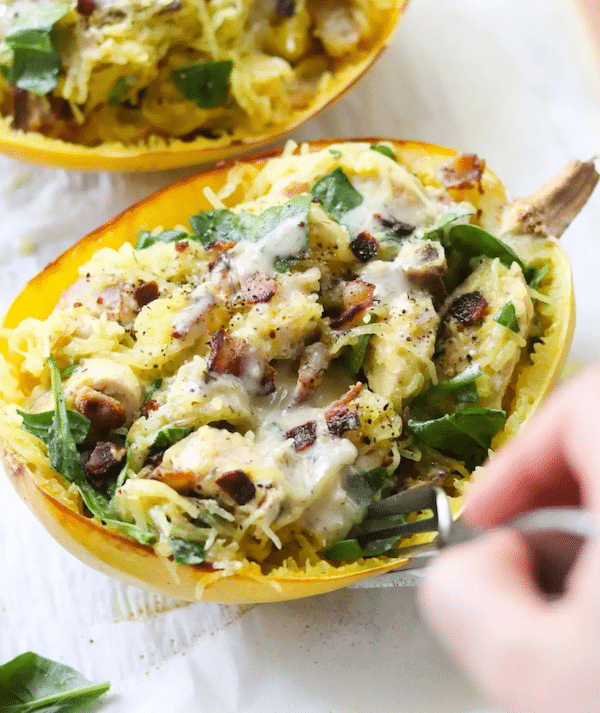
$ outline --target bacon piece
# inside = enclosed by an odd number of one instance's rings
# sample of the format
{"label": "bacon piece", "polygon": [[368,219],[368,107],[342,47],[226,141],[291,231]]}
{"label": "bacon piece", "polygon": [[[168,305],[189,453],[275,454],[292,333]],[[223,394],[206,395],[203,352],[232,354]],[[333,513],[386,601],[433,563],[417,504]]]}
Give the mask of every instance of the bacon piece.
{"label": "bacon piece", "polygon": [[448,188],[463,190],[471,189],[477,186],[480,193],[483,193],[481,181],[485,168],[485,161],[481,159],[475,154],[462,154],[449,161],[441,170],[441,179],[444,185]]}
{"label": "bacon piece", "polygon": [[199,479],[198,474],[193,471],[170,470],[166,470],[159,468],[148,478],[154,480],[164,483],[179,493],[184,493],[192,491],[196,486]]}
{"label": "bacon piece", "polygon": [[143,466],[150,466],[156,468],[162,463],[164,456],[165,450],[160,450],[147,456],[144,462]]}
{"label": "bacon piece", "polygon": [[363,231],[352,241],[350,243],[350,248],[353,254],[359,262],[366,263],[373,259],[377,254],[379,245],[377,240],[367,231]]}
{"label": "bacon piece", "polygon": [[173,0],[173,1],[160,10],[156,15],[163,15],[173,13],[179,11],[182,7],[181,0]]}
{"label": "bacon piece", "polygon": [[147,417],[150,412],[155,411],[159,408],[159,404],[156,400],[150,399],[143,404],[141,410],[141,415],[145,416]]}
{"label": "bacon piece", "polygon": [[141,308],[150,303],[159,297],[159,289],[155,280],[147,283],[143,283],[136,288],[134,292],[134,297],[140,308]]}
{"label": "bacon piece", "polygon": [[236,241],[222,242],[217,241],[208,245],[207,249],[211,254],[212,259],[209,263],[208,267],[210,271],[214,270],[222,261],[227,251],[236,245]]}
{"label": "bacon piece", "polygon": [[397,220],[393,218],[385,218],[380,214],[374,214],[374,218],[378,220],[383,226],[389,229],[399,238],[408,237],[416,230],[415,226],[402,221]]}
{"label": "bacon piece", "polygon": [[297,383],[294,392],[294,403],[302,403],[308,399],[313,392],[320,384],[329,365],[331,360],[331,356],[326,346],[321,341],[306,347],[301,356]]}
{"label": "bacon piece", "polygon": [[92,429],[95,434],[106,434],[124,425],[126,421],[126,411],[119,401],[105,394],[88,387],[84,387],[79,391],[75,400],[75,409],[80,413],[90,420]]}
{"label": "bacon piece", "polygon": [[12,90],[13,110],[13,117],[12,128],[27,132],[40,130],[43,126],[52,122],[55,118],[49,100],[45,97],[41,97],[15,86]]}
{"label": "bacon piece", "polygon": [[249,304],[268,303],[276,293],[277,289],[277,281],[259,273],[256,273],[245,279],[242,285],[242,292],[245,302]]}
{"label": "bacon piece", "polygon": [[479,291],[464,294],[459,296],[451,302],[444,319],[453,319],[464,326],[471,326],[481,319],[485,312],[488,305],[487,301]]}
{"label": "bacon piece", "polygon": [[360,417],[356,409],[350,409],[349,404],[356,399],[361,392],[363,387],[362,383],[359,382],[349,389],[347,393],[338,400],[332,403],[325,411],[325,417],[329,430],[332,435],[339,436],[350,430],[357,430],[360,426]]}
{"label": "bacon piece", "polygon": [[344,309],[341,315],[331,321],[331,325],[332,329],[349,328],[356,325],[364,315],[365,311],[373,304],[373,295],[375,290],[375,286],[362,280],[358,279],[348,283],[344,288],[342,296],[342,301]]}
{"label": "bacon piece", "polygon": [[175,250],[179,253],[181,253],[188,249],[190,243],[186,240],[182,240],[175,243]]}
{"label": "bacon piece", "polygon": [[236,504],[241,506],[246,504],[254,498],[256,492],[256,488],[253,482],[245,472],[241,470],[235,470],[223,474],[216,479],[216,484],[228,495],[233,499]]}
{"label": "bacon piece", "polygon": [[[220,329],[214,334],[211,344],[208,366],[208,374],[229,374],[241,378],[247,378],[255,382],[250,384],[249,390],[261,395],[271,394],[275,389],[275,379],[277,372],[257,350],[245,340],[231,336],[227,330]],[[256,365],[260,366],[260,375],[258,380],[254,375]]]}
{"label": "bacon piece", "polygon": [[296,13],[296,4],[295,0],[276,0],[275,9],[275,14],[281,17],[293,17]]}
{"label": "bacon piece", "polygon": [[76,10],[81,16],[88,17],[97,9],[94,0],[77,0]]}
{"label": "bacon piece", "polygon": [[108,473],[109,470],[123,461],[126,455],[126,449],[115,444],[116,443],[105,441],[99,441],[96,445],[89,459],[85,465],[85,469],[88,474],[95,476],[102,476]]}
{"label": "bacon piece", "polygon": [[413,248],[411,252],[409,263],[405,269],[406,274],[413,283],[430,293],[439,306],[447,298],[447,290],[442,278],[447,272],[447,263],[441,247],[430,241],[424,241]]}
{"label": "bacon piece", "polygon": [[294,439],[294,447],[296,452],[300,452],[308,448],[314,444],[316,440],[316,421],[310,421],[306,423],[293,428],[289,430],[285,433],[286,439]]}

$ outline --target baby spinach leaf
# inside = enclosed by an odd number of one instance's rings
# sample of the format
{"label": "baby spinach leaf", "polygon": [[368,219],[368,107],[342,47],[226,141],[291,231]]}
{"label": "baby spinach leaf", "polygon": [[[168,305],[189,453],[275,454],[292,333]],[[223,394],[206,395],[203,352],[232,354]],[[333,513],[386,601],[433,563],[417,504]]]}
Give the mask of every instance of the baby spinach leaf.
{"label": "baby spinach leaf", "polygon": [[166,448],[188,436],[194,429],[190,427],[165,427],[159,431],[152,445],[152,449],[161,449]]}
{"label": "baby spinach leaf", "polygon": [[504,411],[491,409],[484,407],[474,407],[467,409],[459,410],[452,414],[447,414],[439,418],[427,420],[421,420],[411,417],[408,422],[408,426],[418,442],[431,447],[465,462],[467,468],[471,469],[485,460],[493,437],[503,428],[506,415]]}
{"label": "baby spinach leaf", "polygon": [[153,381],[152,381],[147,390],[144,403],[148,403],[152,399],[154,395],[162,386],[163,382],[163,378],[159,378]]}
{"label": "baby spinach leaf", "polygon": [[483,373],[478,364],[472,364],[455,377],[448,379],[439,381],[435,386],[430,387],[430,393],[433,392],[449,394],[455,403],[475,403],[478,399],[478,394],[475,382]]}
{"label": "baby spinach leaf", "polygon": [[61,67],[61,57],[54,44],[52,33],[55,24],[70,11],[69,5],[62,2],[39,2],[30,8],[26,8],[20,12],[6,33],[4,40],[13,51],[13,61],[11,67],[4,73],[8,81],[21,89],[43,96],[56,88]]}
{"label": "baby spinach leaf", "polygon": [[461,209],[454,211],[450,211],[441,215],[436,222],[433,227],[423,234],[423,240],[441,240],[443,237],[445,229],[454,222],[462,218],[473,214],[473,210]]}
{"label": "baby spinach leaf", "polygon": [[379,144],[370,144],[370,149],[375,151],[387,157],[396,162],[397,162],[397,157],[393,150],[389,147],[385,145]]}
{"label": "baby spinach leaf", "polygon": [[79,365],[77,364],[73,364],[68,367],[62,372],[61,373],[61,381],[65,381],[69,379],[75,372],[79,367]]}
{"label": "baby spinach leaf", "polygon": [[503,305],[499,312],[494,317],[494,321],[514,332],[519,334],[519,325],[514,305],[511,300]]}
{"label": "baby spinach leaf", "polygon": [[109,98],[109,105],[113,106],[122,102],[126,99],[132,89],[139,80],[138,75],[131,74],[118,78],[111,91]]}
{"label": "baby spinach leaf", "polygon": [[230,77],[235,63],[230,60],[221,60],[214,62],[206,62],[180,70],[176,70],[171,73],[172,80],[177,88],[184,97],[202,108],[212,108],[224,105],[228,98],[230,90]]}
{"label": "baby spinach leaf", "polygon": [[196,240],[205,246],[215,242],[237,242],[246,239],[247,229],[240,217],[227,209],[215,209],[207,211],[202,211],[188,218],[194,233],[192,238]]}
{"label": "baby spinach leaf", "polygon": [[267,237],[271,233],[278,229],[282,224],[287,223],[291,225],[298,225],[304,222],[304,227],[308,230],[308,219],[311,202],[310,195],[299,195],[293,197],[284,204],[279,206],[273,206],[262,213],[257,215],[252,215],[245,212],[240,215],[250,234],[250,239],[257,241]]}
{"label": "baby spinach leaf", "polygon": [[92,703],[109,690],[110,683],[93,684],[71,667],[40,656],[32,652],[27,652],[0,666],[0,710],[4,713],[32,713],[36,711],[46,711],[50,713],[82,713],[89,708]]}
{"label": "baby spinach leaf", "polygon": [[[53,435],[51,432],[55,411],[36,413],[28,413],[18,410],[23,419],[22,425],[24,429],[41,440],[48,445]],[[68,425],[71,436],[76,444],[81,443],[86,439],[90,429],[90,422],[87,418],[75,411],[67,410]]]}
{"label": "baby spinach leaf", "polygon": [[174,561],[179,564],[195,565],[203,563],[205,559],[205,549],[203,543],[196,541],[191,541],[172,536],[169,540],[172,548]]}
{"label": "baby spinach leaf", "polygon": [[360,371],[363,365],[372,335],[370,334],[364,334],[360,336],[355,344],[345,347],[342,357],[344,364],[352,376],[356,377]]}
{"label": "baby spinach leaf", "polygon": [[357,560],[363,558],[380,556],[390,551],[397,545],[402,536],[392,536],[392,537],[370,540],[363,542],[353,538],[338,541],[329,547],[323,554],[325,558],[331,561],[340,561]]}
{"label": "baby spinach leaf", "polygon": [[299,258],[295,258],[291,257],[287,258],[276,257],[274,262],[275,268],[279,273],[284,273],[288,271],[291,267],[299,261]]}
{"label": "baby spinach leaf", "polygon": [[548,273],[552,264],[547,263],[539,268],[535,268],[535,273],[532,278],[529,282],[530,287],[534,289],[538,288]]}
{"label": "baby spinach leaf", "polygon": [[469,224],[452,226],[447,235],[447,242],[462,254],[469,257],[484,255],[491,258],[497,258],[509,268],[515,261],[522,270],[527,281],[535,277],[535,267],[525,265],[512,248],[485,230],[477,226]]}
{"label": "baby spinach leaf", "polygon": [[386,468],[382,467],[377,467],[369,471],[363,473],[359,473],[349,476],[346,486],[346,490],[349,495],[357,504],[362,505],[370,503],[381,490],[388,479],[388,472]]}
{"label": "baby spinach leaf", "polygon": [[311,194],[318,199],[326,212],[336,220],[340,221],[345,214],[362,204],[363,200],[363,196],[354,188],[342,168],[338,167],[328,174],[324,176],[315,183],[311,190]]}
{"label": "baby spinach leaf", "polygon": [[329,149],[329,153],[335,158],[339,160],[342,156],[342,152],[340,150],[334,149]]}
{"label": "baby spinach leaf", "polygon": [[145,249],[159,242],[168,243],[178,242],[184,240],[189,240],[192,236],[185,232],[176,230],[167,230],[156,234],[150,231],[142,230],[139,234],[136,246],[136,250],[140,250]]}

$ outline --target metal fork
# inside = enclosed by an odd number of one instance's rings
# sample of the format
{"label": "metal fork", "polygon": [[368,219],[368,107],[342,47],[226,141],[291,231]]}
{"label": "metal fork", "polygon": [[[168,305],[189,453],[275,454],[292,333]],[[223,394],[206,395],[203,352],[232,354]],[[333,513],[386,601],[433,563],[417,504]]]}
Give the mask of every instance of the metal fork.
{"label": "metal fork", "polygon": [[[393,555],[411,558],[407,564],[391,572],[368,579],[353,586],[360,588],[411,586],[420,581],[417,570],[424,566],[442,549],[449,546],[469,541],[481,535],[485,531],[470,526],[461,519],[453,520],[449,499],[441,487],[425,485],[413,488],[371,504],[362,523],[353,529],[352,536],[358,538],[382,538],[430,532],[436,535],[429,543],[396,547]],[[532,511],[511,520],[503,525],[524,536],[534,555],[535,572],[541,591],[552,597],[561,595],[564,591],[566,579],[586,540],[594,533],[600,530],[597,518],[588,511],[574,508],[552,507]],[[430,517],[389,526],[390,517],[429,510],[433,513]]]}

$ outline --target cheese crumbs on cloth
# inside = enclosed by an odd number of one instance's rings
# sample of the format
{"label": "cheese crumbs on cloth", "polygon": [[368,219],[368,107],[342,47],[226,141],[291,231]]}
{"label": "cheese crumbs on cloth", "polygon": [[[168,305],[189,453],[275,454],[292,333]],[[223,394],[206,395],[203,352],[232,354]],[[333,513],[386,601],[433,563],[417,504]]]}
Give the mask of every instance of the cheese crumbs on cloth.
{"label": "cheese crumbs on cloth", "polygon": [[[43,444],[52,441],[52,411],[63,413],[64,430],[81,462],[62,469],[72,504],[178,563],[199,564],[230,574],[251,559],[267,572],[289,560],[301,567],[308,550],[334,561],[392,553],[396,541],[361,544],[347,535],[363,518],[370,502],[420,482],[437,482],[453,493],[486,456],[493,437],[504,426],[503,398],[516,366],[535,342],[537,323],[532,287],[537,273],[506,244],[476,223],[477,209],[463,197],[477,194],[477,177],[463,180],[464,196],[440,180],[435,185],[406,170],[389,146],[355,143],[310,152],[290,146],[282,156],[259,166],[235,165],[214,209],[183,217],[180,228],[145,231],[118,250],[102,248],[79,271],[79,277],[44,321],[29,318],[5,334],[11,353],[20,355],[23,390],[18,410],[8,406],[2,428],[20,431],[16,446],[39,473],[52,473]],[[229,209],[221,203],[236,191],[245,195],[245,201]]]}

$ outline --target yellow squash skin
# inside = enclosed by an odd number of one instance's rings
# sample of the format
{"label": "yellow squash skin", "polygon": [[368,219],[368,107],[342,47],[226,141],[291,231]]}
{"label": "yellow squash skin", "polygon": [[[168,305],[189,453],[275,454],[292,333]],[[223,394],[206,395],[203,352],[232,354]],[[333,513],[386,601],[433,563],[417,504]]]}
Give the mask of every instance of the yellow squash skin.
{"label": "yellow squash skin", "polygon": [[[161,560],[152,549],[113,532],[64,504],[54,495],[42,486],[42,480],[6,441],[0,441],[0,456],[15,489],[54,538],[79,559],[100,571],[132,584],[179,599],[234,603],[271,602],[310,596],[334,590],[398,567],[404,559],[379,557],[335,567],[324,561],[308,566],[306,570],[280,568],[264,576],[256,564],[247,564],[235,575],[224,578],[199,566],[178,565]],[[86,237],[61,256],[28,284],[9,309],[3,327],[12,328],[28,316],[43,319],[49,315],[62,292],[77,278],[77,269],[100,247],[117,248],[126,241],[133,241],[142,226],[162,225],[166,229],[174,227],[191,214],[211,207],[203,196],[202,189],[209,187],[216,192],[224,185],[232,162],[212,168],[154,194]],[[574,304],[572,278],[568,259],[555,240],[539,238],[524,257],[551,263],[551,269],[540,290],[550,299],[542,311],[543,342],[539,343],[532,357],[518,366],[505,405],[508,415],[505,429],[496,436],[494,447],[499,446],[514,435],[530,417],[556,383],[568,352],[574,326]],[[443,147],[403,141],[390,141],[400,161],[427,183],[436,183],[439,167],[458,152]],[[467,197],[476,204],[484,197],[488,208],[482,220],[490,229],[499,219],[500,211],[507,201],[503,186],[487,168],[482,179],[482,194],[473,188]],[[259,164],[280,153],[273,152],[245,160]],[[463,497],[452,498],[454,514],[460,514]],[[318,150],[338,141],[312,142],[311,149]],[[228,205],[237,202],[239,195],[227,200]]]}
{"label": "yellow squash skin", "polygon": [[188,143],[174,138],[168,144],[161,140],[154,146],[142,144],[103,144],[93,148],[47,137],[35,132],[14,131],[0,116],[0,153],[25,162],[39,165],[86,171],[138,171],[163,170],[193,165],[208,164],[258,149],[278,140],[331,105],[347,92],[365,73],[390,44],[394,30],[406,7],[408,0],[398,0],[398,8],[389,11],[380,32],[376,34],[368,47],[362,48],[359,54],[340,62],[340,66],[336,69],[333,86],[329,92],[320,92],[311,106],[292,112],[286,125],[278,125],[265,134],[248,136],[242,129],[229,136],[216,139],[200,137]]}

